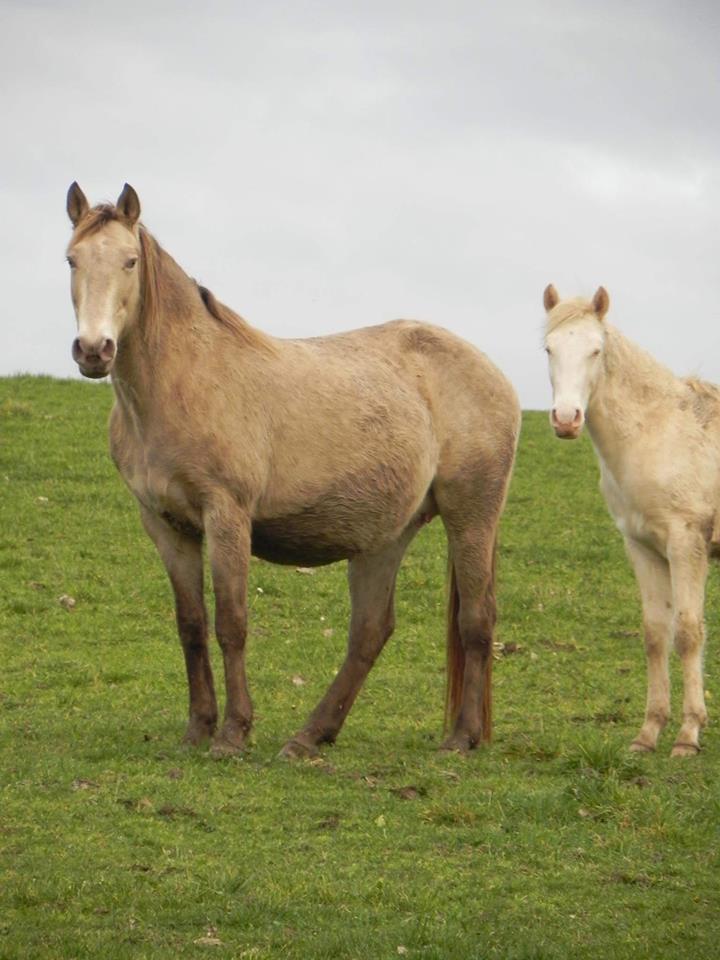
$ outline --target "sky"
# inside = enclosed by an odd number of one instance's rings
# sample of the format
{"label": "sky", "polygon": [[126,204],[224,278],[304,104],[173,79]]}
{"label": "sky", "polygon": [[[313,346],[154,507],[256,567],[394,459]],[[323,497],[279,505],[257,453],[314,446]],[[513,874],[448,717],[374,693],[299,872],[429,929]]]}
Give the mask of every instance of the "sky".
{"label": "sky", "polygon": [[0,314],[0,375],[23,372],[78,376],[69,351],[75,331],[64,252],[71,230],[64,208],[67,188],[76,179],[92,203],[116,199],[126,180],[138,191],[145,225],[186,271],[254,325],[276,336],[315,336],[405,317],[430,321],[453,330],[485,351],[514,383],[524,408],[547,410],[551,397],[542,345],[542,289],[552,281],[562,296],[591,295],[601,283],[611,294],[610,321],[676,371],[720,381],[720,5],[714,2],[551,0],[434,0],[155,2],[0,1],[0,195],[3,308]]}

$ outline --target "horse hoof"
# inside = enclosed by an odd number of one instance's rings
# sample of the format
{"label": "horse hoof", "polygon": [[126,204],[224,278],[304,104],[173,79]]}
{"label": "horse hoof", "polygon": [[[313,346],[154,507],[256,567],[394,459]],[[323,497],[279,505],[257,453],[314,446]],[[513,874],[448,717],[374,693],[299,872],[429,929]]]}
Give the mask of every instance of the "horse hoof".
{"label": "horse hoof", "polygon": [[441,753],[456,753],[464,756],[468,754],[477,746],[477,742],[467,735],[459,734],[453,734],[444,741],[439,749]]}
{"label": "horse hoof", "polygon": [[700,751],[699,745],[687,742],[676,742],[673,747],[671,753],[671,757],[675,758],[684,757],[693,757],[698,755]]}
{"label": "horse hoof", "polygon": [[304,759],[311,759],[319,755],[318,747],[312,744],[307,744],[293,738],[286,743],[278,754],[278,758],[288,761]]}
{"label": "horse hoof", "polygon": [[222,737],[216,737],[212,742],[209,749],[210,756],[216,759],[222,759],[235,756],[239,756],[243,754],[245,749],[244,744],[236,743]]}
{"label": "horse hoof", "polygon": [[629,750],[632,752],[646,753],[650,753],[655,751],[655,746],[645,743],[639,740],[634,740],[629,746]]}
{"label": "horse hoof", "polygon": [[180,745],[187,747],[196,747],[207,741],[212,739],[215,731],[215,726],[211,725],[197,724],[191,723],[188,727]]}

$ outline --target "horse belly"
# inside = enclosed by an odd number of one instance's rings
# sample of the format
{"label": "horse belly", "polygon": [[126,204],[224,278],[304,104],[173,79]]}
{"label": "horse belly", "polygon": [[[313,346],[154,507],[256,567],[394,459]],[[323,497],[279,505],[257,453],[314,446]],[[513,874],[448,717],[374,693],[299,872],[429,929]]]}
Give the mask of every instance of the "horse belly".
{"label": "horse belly", "polygon": [[252,522],[251,550],[253,555],[270,562],[285,565],[320,566],[349,558],[358,552],[357,547],[340,541],[332,530],[318,530],[309,514],[296,515]]}
{"label": "horse belly", "polygon": [[375,552],[398,539],[405,529],[423,516],[434,515],[436,507],[429,491],[433,476],[423,471],[404,484],[390,472],[380,468],[372,475],[372,483],[368,478],[356,477],[352,481],[339,484],[311,503],[274,510],[253,519],[251,548],[254,555],[275,563],[316,566]]}

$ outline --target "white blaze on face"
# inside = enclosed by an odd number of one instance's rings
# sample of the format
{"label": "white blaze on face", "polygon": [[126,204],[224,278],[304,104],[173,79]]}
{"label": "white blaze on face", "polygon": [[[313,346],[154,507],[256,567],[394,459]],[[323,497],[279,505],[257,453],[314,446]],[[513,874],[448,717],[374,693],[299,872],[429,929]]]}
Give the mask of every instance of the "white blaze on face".
{"label": "white blaze on face", "polygon": [[138,260],[140,252],[138,240],[133,232],[118,222],[112,221],[70,247],[68,254],[72,277],[71,288],[78,326],[78,336],[73,346],[73,354],[82,372],[89,376],[102,376],[109,372],[116,352],[118,342],[129,320],[135,316],[139,305],[140,293]]}
{"label": "white blaze on face", "polygon": [[599,374],[604,337],[602,325],[593,314],[580,319],[568,321],[546,336],[546,340],[550,377],[553,390],[553,401],[551,413],[551,423],[557,435],[564,438],[576,438],[581,432],[584,422],[586,409]]}

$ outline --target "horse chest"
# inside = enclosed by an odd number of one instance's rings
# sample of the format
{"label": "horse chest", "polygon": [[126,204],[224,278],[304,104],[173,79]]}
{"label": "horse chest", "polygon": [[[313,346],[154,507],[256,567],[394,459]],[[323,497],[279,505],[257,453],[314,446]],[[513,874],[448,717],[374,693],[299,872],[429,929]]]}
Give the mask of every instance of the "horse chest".
{"label": "horse chest", "polygon": [[174,528],[187,533],[196,533],[202,529],[202,519],[200,511],[194,504],[182,484],[161,469],[149,467],[146,463],[134,463],[130,469],[127,465],[120,466],[120,471],[134,496],[145,508],[160,516]]}
{"label": "horse chest", "polygon": [[623,537],[637,541],[663,553],[664,549],[664,538],[646,512],[642,510],[632,492],[620,485],[607,465],[601,458],[601,489],[611,515]]}

